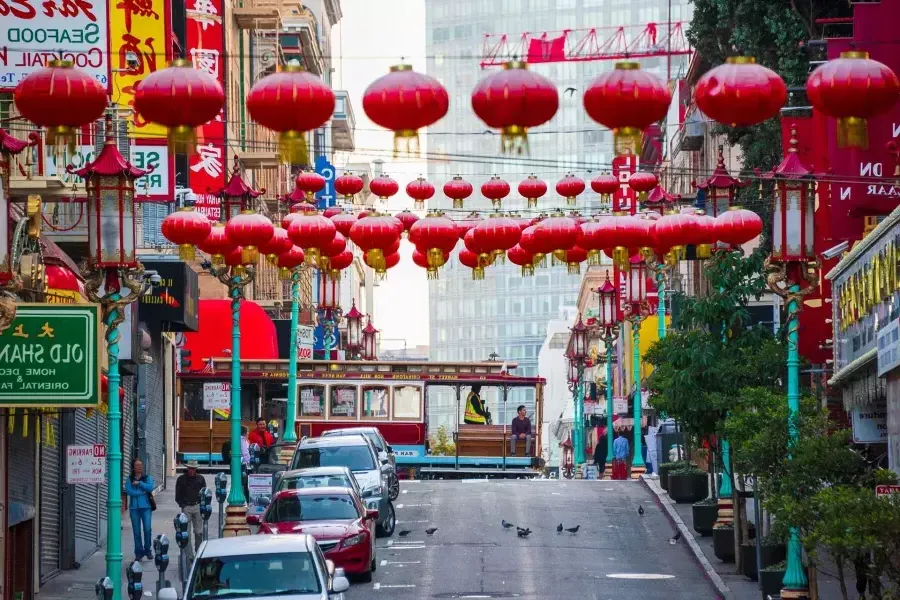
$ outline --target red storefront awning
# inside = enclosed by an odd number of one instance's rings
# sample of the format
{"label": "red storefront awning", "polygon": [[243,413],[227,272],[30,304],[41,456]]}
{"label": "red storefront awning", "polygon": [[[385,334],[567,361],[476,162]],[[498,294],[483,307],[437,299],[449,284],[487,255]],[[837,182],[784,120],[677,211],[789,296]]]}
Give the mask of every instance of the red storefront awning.
{"label": "red storefront awning", "polygon": [[[183,350],[190,351],[190,371],[199,371],[204,369],[210,359],[230,356],[232,343],[231,332],[231,300],[200,299],[198,308],[199,328],[198,332],[185,332]],[[279,359],[275,325],[263,308],[254,302],[242,301],[240,311],[241,359]]]}

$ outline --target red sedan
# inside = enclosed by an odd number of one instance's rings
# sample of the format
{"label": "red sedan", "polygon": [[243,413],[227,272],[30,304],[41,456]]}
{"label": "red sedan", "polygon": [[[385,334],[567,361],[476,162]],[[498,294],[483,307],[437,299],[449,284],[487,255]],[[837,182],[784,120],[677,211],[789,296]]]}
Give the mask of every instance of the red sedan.
{"label": "red sedan", "polygon": [[375,550],[375,525],[378,519],[378,510],[367,510],[359,496],[350,488],[325,487],[283,490],[276,494],[262,517],[255,515],[248,516],[248,523],[259,526],[258,534],[279,534],[302,533],[309,534],[315,539],[327,558],[331,560],[348,574],[360,575],[363,581],[370,581],[377,565]]}

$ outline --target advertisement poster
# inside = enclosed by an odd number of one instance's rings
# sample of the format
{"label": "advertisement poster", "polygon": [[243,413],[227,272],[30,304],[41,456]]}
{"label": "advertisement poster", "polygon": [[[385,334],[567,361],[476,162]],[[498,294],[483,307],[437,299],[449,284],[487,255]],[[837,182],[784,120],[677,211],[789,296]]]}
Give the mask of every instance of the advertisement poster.
{"label": "advertisement poster", "polygon": [[331,410],[333,416],[352,416],[355,414],[356,394],[356,387],[352,388],[339,388],[335,389],[335,393],[332,400],[333,404]]}
{"label": "advertisement poster", "polygon": [[[170,157],[163,134],[162,145],[131,145],[130,150],[130,162],[138,168],[145,169],[153,167],[153,171],[135,181],[136,198],[140,200],[146,198],[164,201],[171,200],[174,190],[174,181],[170,180]],[[66,152],[58,156],[54,147],[44,145],[44,158],[47,176],[57,176],[66,183],[77,183],[83,186],[83,180],[76,175],[66,172],[66,165],[72,165],[77,169],[95,159],[94,145],[77,146],[74,154],[70,155]]]}
{"label": "advertisement poster", "polygon": [[17,0],[0,2],[0,90],[10,91],[27,76],[56,59],[68,60],[93,77],[105,88],[109,88],[110,65],[108,60],[110,44],[108,22],[108,0]]}
{"label": "advertisement poster", "polygon": [[323,393],[321,388],[308,387],[300,388],[300,396],[301,414],[304,416],[323,416],[324,412],[324,400]]}
{"label": "advertisement poster", "polygon": [[[187,57],[196,69],[211,75],[224,85],[224,36],[223,21],[224,9],[223,0],[187,0],[186,21]],[[188,186],[197,194],[217,194],[224,185],[226,180],[228,163],[225,154],[225,124],[224,120],[225,108],[217,118],[198,129],[196,153],[189,157]]]}

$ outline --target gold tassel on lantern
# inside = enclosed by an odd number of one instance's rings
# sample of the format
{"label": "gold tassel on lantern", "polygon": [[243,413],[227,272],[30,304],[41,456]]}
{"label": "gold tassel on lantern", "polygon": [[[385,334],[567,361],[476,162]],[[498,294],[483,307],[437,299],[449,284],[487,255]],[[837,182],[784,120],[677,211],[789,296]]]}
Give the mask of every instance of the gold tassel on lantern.
{"label": "gold tassel on lantern", "polygon": [[184,261],[191,261],[195,259],[195,247],[191,244],[183,244],[179,246],[179,258]]}
{"label": "gold tassel on lantern", "polygon": [[546,255],[542,253],[536,253],[533,255],[532,266],[532,270],[535,268],[542,268],[546,267]]}
{"label": "gold tassel on lantern", "polygon": [[534,276],[534,272],[535,266],[532,264],[528,265],[523,265],[521,268],[521,273],[522,277],[529,277]]}
{"label": "gold tassel on lantern", "polygon": [[168,148],[170,153],[192,155],[196,153],[196,144],[197,142],[196,133],[193,127],[182,125],[174,127],[167,128],[167,140]]}
{"label": "gold tassel on lantern", "polygon": [[618,246],[613,249],[613,258],[614,262],[620,269],[625,270],[629,270],[629,252],[627,248],[620,246]]}
{"label": "gold tassel on lantern", "polygon": [[527,128],[522,126],[513,125],[502,128],[501,133],[501,151],[504,153],[529,154],[529,148],[527,134]]}
{"label": "gold tassel on lantern", "polygon": [[599,266],[601,263],[601,258],[599,250],[595,249],[587,251],[587,262],[589,266]]}
{"label": "gold tassel on lantern", "polygon": [[628,154],[637,155],[641,146],[642,132],[640,128],[632,127],[624,127],[613,129],[615,154],[618,156]]}
{"label": "gold tassel on lantern", "polygon": [[700,244],[696,246],[696,254],[697,258],[703,260],[711,258],[712,252],[711,245],[707,244]]}
{"label": "gold tassel on lantern", "polygon": [[365,262],[378,273],[385,273],[386,265],[384,254],[382,249],[378,248],[369,249],[365,254]]}
{"label": "gold tassel on lantern", "polygon": [[478,281],[484,279],[484,268],[480,267],[477,267],[472,270],[472,279]]}
{"label": "gold tassel on lantern", "polygon": [[242,262],[245,264],[256,264],[259,259],[259,254],[257,248],[254,246],[243,246],[241,252]]}
{"label": "gold tassel on lantern", "polygon": [[303,248],[305,255],[305,262],[312,266],[318,266],[321,254],[320,250],[317,248]]}
{"label": "gold tassel on lantern", "polygon": [[841,148],[851,148],[868,149],[867,120],[859,117],[842,117],[837,120],[837,134],[838,146]]}
{"label": "gold tassel on lantern", "polygon": [[490,264],[494,264],[496,261],[496,264],[503,265],[506,263],[506,254],[504,250],[493,250],[493,257]]}
{"label": "gold tassel on lantern", "polygon": [[331,270],[331,261],[330,257],[324,255],[320,255],[317,264],[319,270],[323,272],[327,272]]}
{"label": "gold tassel on lantern", "polygon": [[231,267],[232,276],[239,277],[243,277],[247,273],[245,265],[238,265]]}
{"label": "gold tassel on lantern", "polygon": [[430,267],[426,270],[427,274],[427,279],[430,280],[435,280],[439,279],[439,273],[437,268],[435,267]]}
{"label": "gold tassel on lantern", "polygon": [[341,279],[341,275],[342,271],[333,269],[331,269],[328,273],[328,274],[333,280],[340,281]]}
{"label": "gold tassel on lantern", "polygon": [[484,268],[493,264],[495,258],[492,253],[480,253],[478,256],[478,264],[480,268],[484,269]]}
{"label": "gold tassel on lantern", "polygon": [[279,132],[278,138],[280,159],[285,163],[293,165],[309,165],[308,149],[305,132],[293,130]]}
{"label": "gold tassel on lantern", "polygon": [[[428,248],[426,255],[429,272],[431,269],[437,269],[445,264],[445,253],[439,248]],[[429,279],[432,278],[429,273]]]}
{"label": "gold tassel on lantern", "polygon": [[568,274],[573,275],[579,275],[581,272],[580,267],[580,263],[573,262],[567,264]]}
{"label": "gold tassel on lantern", "polygon": [[[417,130],[398,130],[394,132],[393,158],[397,158],[401,154],[407,157],[418,158],[420,154],[420,150],[419,139]],[[424,206],[424,201],[421,205]]]}
{"label": "gold tassel on lantern", "polygon": [[554,266],[563,265],[567,265],[567,251],[558,249],[552,252],[552,259],[551,264]]}

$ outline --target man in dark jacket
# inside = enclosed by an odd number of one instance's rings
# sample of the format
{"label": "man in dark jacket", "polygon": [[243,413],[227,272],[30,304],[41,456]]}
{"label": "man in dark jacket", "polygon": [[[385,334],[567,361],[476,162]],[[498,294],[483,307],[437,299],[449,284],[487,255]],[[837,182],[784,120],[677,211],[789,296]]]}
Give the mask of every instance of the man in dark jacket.
{"label": "man in dark jacket", "polygon": [[202,542],[202,530],[203,522],[200,512],[200,492],[206,485],[205,478],[198,473],[198,465],[197,461],[192,460],[185,463],[186,471],[176,479],[175,498],[177,504],[185,515],[188,516],[191,525],[193,540],[193,545],[189,543],[186,549],[189,565],[193,562],[195,552]]}

